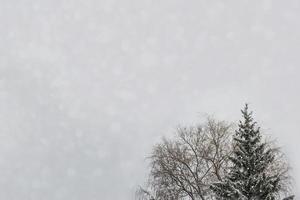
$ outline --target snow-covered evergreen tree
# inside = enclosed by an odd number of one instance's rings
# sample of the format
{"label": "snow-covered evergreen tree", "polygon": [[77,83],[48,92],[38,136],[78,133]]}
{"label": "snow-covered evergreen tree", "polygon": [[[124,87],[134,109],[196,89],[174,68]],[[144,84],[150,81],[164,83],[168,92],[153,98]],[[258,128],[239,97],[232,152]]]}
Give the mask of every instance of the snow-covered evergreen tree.
{"label": "snow-covered evergreen tree", "polygon": [[265,142],[263,142],[259,127],[256,126],[256,122],[253,121],[252,112],[248,112],[248,105],[246,104],[245,108],[242,110],[243,120],[239,122],[239,126],[234,138],[234,148],[232,156],[230,158],[232,165],[225,179],[221,182],[213,184],[211,188],[215,192],[217,199],[236,200],[276,200],[281,189],[280,183],[281,179],[279,174],[270,173],[269,168],[274,160],[275,156],[274,150],[268,147]]}

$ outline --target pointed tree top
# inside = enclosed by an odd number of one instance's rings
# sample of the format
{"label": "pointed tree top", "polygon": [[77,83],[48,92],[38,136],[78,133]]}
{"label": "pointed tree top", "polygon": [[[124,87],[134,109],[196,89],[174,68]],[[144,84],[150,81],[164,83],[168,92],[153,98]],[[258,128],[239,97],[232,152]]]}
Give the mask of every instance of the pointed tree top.
{"label": "pointed tree top", "polygon": [[241,110],[241,111],[245,120],[250,122],[250,121],[254,120],[252,118],[252,113],[254,112],[250,111],[249,110],[249,104],[247,103],[246,102],[243,110]]}
{"label": "pointed tree top", "polygon": [[244,107],[241,111],[243,114],[246,113],[244,114],[248,113],[249,108],[249,104],[247,103],[246,102]]}

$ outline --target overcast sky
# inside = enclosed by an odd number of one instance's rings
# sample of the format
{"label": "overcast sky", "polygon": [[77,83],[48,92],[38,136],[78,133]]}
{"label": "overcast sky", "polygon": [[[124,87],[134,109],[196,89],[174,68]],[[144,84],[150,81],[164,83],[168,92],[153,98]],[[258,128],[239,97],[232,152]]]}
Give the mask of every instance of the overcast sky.
{"label": "overcast sky", "polygon": [[263,130],[277,140],[289,157],[295,182],[300,180],[300,163],[299,156],[300,134],[299,128],[300,98],[300,4],[298,0],[228,0],[38,0],[0,0],[0,199],[11,200],[132,200],[135,188],[144,183],[147,170],[146,158],[150,153],[152,145],[164,135],[169,134],[179,124],[188,125],[202,122],[204,114],[213,114],[220,120],[237,121],[244,103],[248,102]]}

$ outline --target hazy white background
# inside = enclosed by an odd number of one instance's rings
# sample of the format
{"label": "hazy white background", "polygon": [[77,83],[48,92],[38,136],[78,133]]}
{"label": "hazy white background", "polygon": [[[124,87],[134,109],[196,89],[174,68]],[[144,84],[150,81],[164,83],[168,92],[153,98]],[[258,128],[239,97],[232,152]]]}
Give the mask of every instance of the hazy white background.
{"label": "hazy white background", "polygon": [[150,152],[151,147],[163,134],[169,134],[177,124],[192,124],[202,120],[205,113],[213,114],[220,119],[237,121],[240,117],[240,108],[248,101],[264,131],[276,138],[289,157],[295,181],[300,180],[300,162],[299,157],[300,133],[299,129],[300,119],[300,68],[300,2],[296,0],[228,0],[72,0],[0,0],[0,199],[11,200],[132,200],[136,186],[144,182],[147,171],[145,158]]}

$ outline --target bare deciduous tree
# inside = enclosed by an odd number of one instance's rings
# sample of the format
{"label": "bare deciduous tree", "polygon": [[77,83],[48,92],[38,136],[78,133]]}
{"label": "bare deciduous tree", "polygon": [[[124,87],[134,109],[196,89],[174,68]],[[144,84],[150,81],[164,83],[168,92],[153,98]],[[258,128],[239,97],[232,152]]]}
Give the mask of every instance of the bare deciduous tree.
{"label": "bare deciduous tree", "polygon": [[230,149],[232,129],[230,124],[218,121],[209,118],[205,124],[194,127],[179,127],[177,130],[177,136],[172,140],[164,138],[162,143],[159,144],[154,147],[150,160],[151,171],[147,190],[141,188],[138,195],[140,199],[173,200],[183,199],[187,197],[192,200],[199,199],[213,199],[212,194],[209,188],[210,184],[218,180],[222,180],[223,177],[228,164],[228,157]]}

